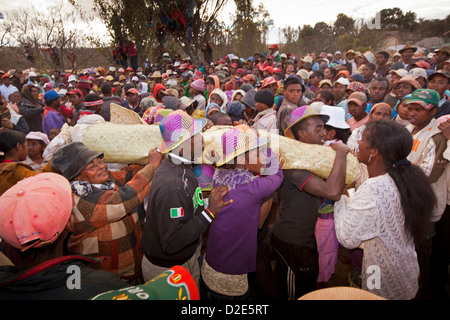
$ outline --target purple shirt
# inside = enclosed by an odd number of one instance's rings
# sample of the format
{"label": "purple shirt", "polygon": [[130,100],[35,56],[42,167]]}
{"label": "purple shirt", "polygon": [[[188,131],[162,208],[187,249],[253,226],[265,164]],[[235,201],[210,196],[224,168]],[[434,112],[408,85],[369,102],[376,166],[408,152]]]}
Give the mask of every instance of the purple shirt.
{"label": "purple shirt", "polygon": [[61,113],[54,111],[49,111],[46,115],[42,122],[42,124],[43,132],[48,135],[50,130],[54,128],[61,129],[61,128],[66,122],[64,117]]}
{"label": "purple shirt", "polygon": [[[210,227],[207,243],[206,254],[205,256],[208,264],[215,270],[227,274],[243,274],[256,271],[257,240],[257,236],[261,206],[263,199],[274,193],[279,187],[283,180],[283,173],[281,169],[278,169],[277,173],[269,176],[261,177],[256,177],[244,183],[235,185],[222,200],[225,202],[233,198],[233,203],[221,209],[220,213],[216,216]],[[220,181],[215,179],[214,186],[218,186]],[[234,177],[234,182],[240,177]],[[234,170],[223,170],[231,172]]]}

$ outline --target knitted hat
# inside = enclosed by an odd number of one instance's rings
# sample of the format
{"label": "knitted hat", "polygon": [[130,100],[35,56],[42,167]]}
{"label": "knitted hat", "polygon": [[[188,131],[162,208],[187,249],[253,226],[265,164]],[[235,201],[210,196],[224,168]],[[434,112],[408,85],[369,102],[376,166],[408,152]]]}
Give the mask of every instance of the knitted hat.
{"label": "knitted hat", "polygon": [[80,142],[72,142],[65,145],[58,149],[53,155],[51,159],[51,166],[55,169],[59,171],[64,177],[70,181],[74,178],[90,163],[97,158],[103,158],[104,154],[90,149]]}
{"label": "knitted hat", "polygon": [[272,91],[268,89],[261,89],[256,92],[254,97],[255,101],[255,102],[259,102],[264,104],[270,107],[272,107],[274,103],[274,95]]}
{"label": "knitted hat", "polygon": [[208,191],[212,190],[213,186],[213,178],[215,170],[213,166],[205,164],[201,164],[194,167],[193,166],[193,171],[199,183],[200,188],[201,187],[202,191]]}
{"label": "knitted hat", "polygon": [[203,92],[205,89],[205,81],[202,79],[197,79],[191,83],[190,87],[198,91]]}
{"label": "knitted hat", "polygon": [[65,228],[69,220],[72,209],[72,192],[70,184],[67,179],[60,175],[55,173],[40,173],[36,175],[22,180],[18,182],[4,193],[0,198],[0,238],[12,246],[23,251],[32,248],[40,247],[54,242]]}
{"label": "knitted hat", "polygon": [[231,101],[227,106],[227,113],[231,115],[238,116],[240,116],[245,108],[245,106],[239,101]]}

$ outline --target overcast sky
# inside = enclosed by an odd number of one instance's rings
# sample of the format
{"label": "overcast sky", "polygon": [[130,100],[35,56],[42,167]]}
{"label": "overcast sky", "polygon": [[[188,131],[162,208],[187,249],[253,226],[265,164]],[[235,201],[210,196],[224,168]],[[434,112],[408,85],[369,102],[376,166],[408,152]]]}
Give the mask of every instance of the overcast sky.
{"label": "overcast sky", "polygon": [[[269,13],[274,22],[274,27],[269,37],[269,42],[277,41],[278,33],[278,29],[289,26],[296,28],[308,24],[314,26],[315,23],[321,21],[331,24],[335,21],[337,14],[343,13],[356,19],[363,19],[367,20],[375,18],[376,13],[385,8],[399,7],[403,12],[412,11],[416,13],[418,18],[435,19],[444,19],[450,12],[450,0],[421,1],[415,0],[398,0],[394,1],[384,0],[341,0],[337,1],[323,0],[253,0],[253,5],[256,7],[262,2]],[[0,11],[15,8],[21,8],[25,10],[32,4],[44,14],[45,5],[58,2],[58,0],[21,0],[17,1],[5,0],[0,0]],[[222,12],[221,19],[226,23],[231,23],[231,17],[235,12],[234,0],[229,0],[229,2]],[[92,0],[76,0],[77,3],[83,3],[85,9],[90,11],[92,7]],[[94,24],[97,30],[105,31],[100,25]]]}

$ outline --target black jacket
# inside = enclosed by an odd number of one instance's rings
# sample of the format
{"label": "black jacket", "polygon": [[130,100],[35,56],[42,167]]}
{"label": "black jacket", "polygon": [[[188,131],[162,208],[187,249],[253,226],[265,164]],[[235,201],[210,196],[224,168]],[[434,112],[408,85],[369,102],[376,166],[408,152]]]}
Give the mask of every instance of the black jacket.
{"label": "black jacket", "polygon": [[[58,258],[47,261],[21,274],[18,273],[18,267],[10,265],[0,266],[0,300],[86,300],[91,298],[98,294],[104,292],[124,288],[130,285],[113,274],[108,272],[91,268],[87,265],[98,261],[81,256],[72,255]],[[73,287],[77,283],[78,270],[79,272],[79,288]]]}
{"label": "black jacket", "polygon": [[28,127],[30,131],[38,131],[43,132],[42,125],[42,120],[44,109],[44,105],[39,101],[40,106],[38,107],[34,105],[31,101],[24,97],[18,104],[19,109],[19,113],[24,117],[27,123]]}
{"label": "black jacket", "polygon": [[169,158],[163,160],[154,175],[148,198],[148,206],[146,214],[146,224],[142,239],[142,246],[147,259],[152,263],[159,266],[169,268],[176,264],[181,265],[192,257],[195,252],[203,234],[207,229],[213,217],[204,210],[202,194],[198,181],[192,170],[191,165],[176,162]]}

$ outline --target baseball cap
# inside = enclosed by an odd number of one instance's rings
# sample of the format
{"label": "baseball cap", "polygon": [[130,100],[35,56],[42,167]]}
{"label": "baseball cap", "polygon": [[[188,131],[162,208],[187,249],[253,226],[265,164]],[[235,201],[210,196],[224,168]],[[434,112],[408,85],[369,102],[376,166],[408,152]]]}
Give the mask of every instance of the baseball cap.
{"label": "baseball cap", "polygon": [[50,142],[47,135],[41,132],[35,131],[31,131],[26,135],[26,139],[34,140],[38,140],[43,141],[47,146]]}
{"label": "baseball cap", "polygon": [[403,77],[407,75],[408,74],[408,70],[404,69],[398,69],[396,70],[390,70],[389,73],[390,74],[394,73],[401,77]]}
{"label": "baseball cap", "polygon": [[66,94],[69,95],[75,95],[77,94],[81,96],[82,97],[84,97],[83,92],[79,89],[74,89],[70,91]]}
{"label": "baseball cap", "polygon": [[448,78],[449,80],[450,78],[450,72],[449,72],[445,70],[438,70],[433,73],[429,75],[428,79],[431,80],[434,76],[439,75],[441,75]]}
{"label": "baseball cap", "polygon": [[439,105],[440,97],[436,90],[430,89],[417,89],[412,93],[410,98],[407,100],[406,105],[414,103],[421,105],[424,108],[428,110],[432,109],[434,107]]}
{"label": "baseball cap", "polygon": [[350,102],[352,101],[356,103],[360,106],[367,102],[367,97],[365,93],[356,91],[351,94],[348,99],[348,102]]}
{"label": "baseball cap", "polygon": [[415,79],[419,78],[420,77],[427,78],[428,76],[426,70],[422,68],[418,67],[419,68],[414,68],[409,71],[409,75],[410,75]]}
{"label": "baseball cap", "polygon": [[56,99],[60,97],[58,93],[54,90],[50,90],[46,92],[45,92],[44,96],[44,100],[51,101]]}
{"label": "baseball cap", "polygon": [[71,215],[72,207],[72,191],[69,181],[61,175],[54,173],[39,173],[39,174],[22,180],[18,182],[4,193],[0,198],[0,235],[3,241],[14,247],[23,251],[28,249],[41,247],[54,242],[65,228]]}

